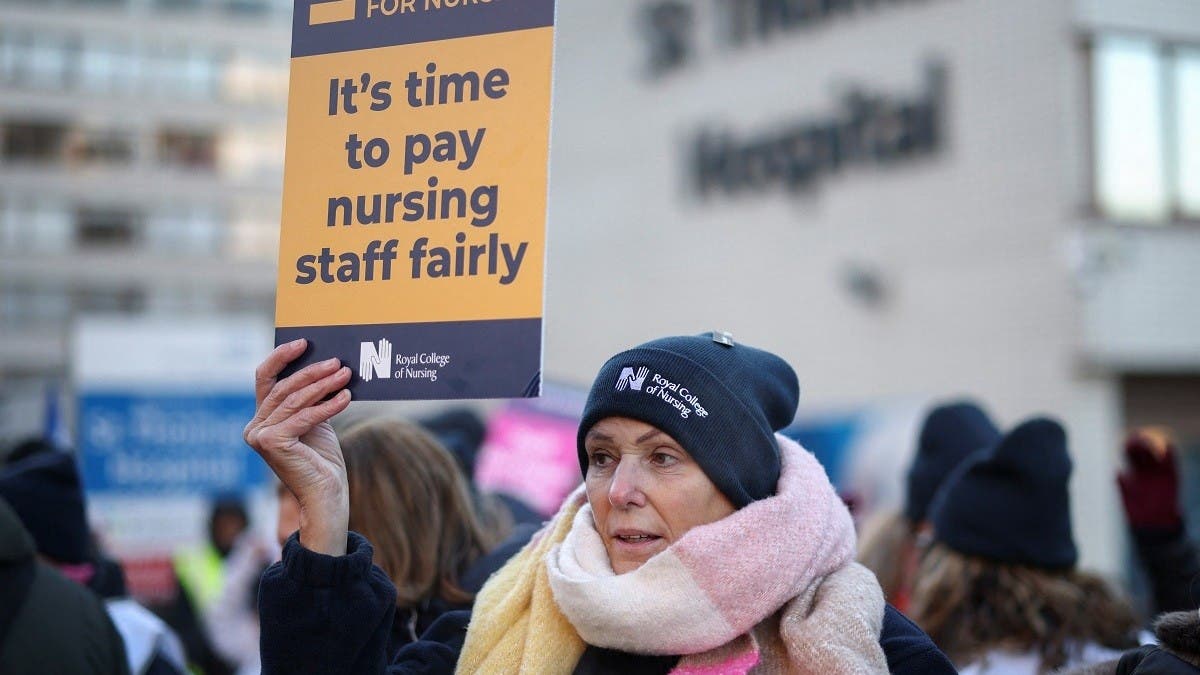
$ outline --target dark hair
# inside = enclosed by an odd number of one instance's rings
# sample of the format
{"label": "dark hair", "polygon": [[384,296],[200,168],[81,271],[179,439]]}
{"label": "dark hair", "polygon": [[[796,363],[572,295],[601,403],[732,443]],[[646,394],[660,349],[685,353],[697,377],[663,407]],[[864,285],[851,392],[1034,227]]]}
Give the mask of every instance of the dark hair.
{"label": "dark hair", "polygon": [[1074,570],[1056,571],[1030,566],[1005,564],[959,553],[938,543],[922,559],[909,614],[957,666],[966,666],[994,649],[1032,651],[1040,656],[1040,673],[1063,667],[1087,642],[1118,650],[1136,647],[1138,623],[1131,606],[1098,576]]}

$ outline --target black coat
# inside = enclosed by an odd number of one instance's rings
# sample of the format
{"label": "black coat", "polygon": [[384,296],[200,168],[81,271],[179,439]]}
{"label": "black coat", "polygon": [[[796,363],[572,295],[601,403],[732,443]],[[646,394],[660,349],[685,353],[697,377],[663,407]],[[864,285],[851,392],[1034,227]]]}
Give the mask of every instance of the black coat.
{"label": "black coat", "polygon": [[46,673],[67,673],[82,675],[129,675],[124,644],[101,601],[87,588],[64,577],[51,567],[36,560],[34,542],[7,503],[0,498],[0,673],[7,675],[40,675]]}
{"label": "black coat", "polygon": [[1185,528],[1181,525],[1173,528],[1152,528],[1148,527],[1132,528],[1131,532],[1138,556],[1148,576],[1153,597],[1153,614],[1195,609],[1195,599],[1200,588],[1200,556],[1192,543],[1187,537]]}

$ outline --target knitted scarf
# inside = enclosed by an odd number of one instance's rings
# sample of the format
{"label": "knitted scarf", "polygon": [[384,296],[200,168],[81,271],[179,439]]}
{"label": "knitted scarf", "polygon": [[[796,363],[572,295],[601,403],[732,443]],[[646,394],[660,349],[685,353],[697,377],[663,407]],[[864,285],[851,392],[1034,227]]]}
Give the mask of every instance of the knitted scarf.
{"label": "knitted scarf", "polygon": [[879,644],[883,612],[882,592],[870,572],[853,562],[855,540],[852,520],[816,459],[794,442],[778,435],[783,464],[777,495],[753,503],[716,522],[694,528],[634,571],[617,576],[612,570],[582,487],[572,494],[554,518],[525,549],[501,569],[479,593],[458,668],[458,673],[570,673],[588,644],[634,653],[683,656],[674,673],[695,675],[757,672],[886,674],[886,661]]}

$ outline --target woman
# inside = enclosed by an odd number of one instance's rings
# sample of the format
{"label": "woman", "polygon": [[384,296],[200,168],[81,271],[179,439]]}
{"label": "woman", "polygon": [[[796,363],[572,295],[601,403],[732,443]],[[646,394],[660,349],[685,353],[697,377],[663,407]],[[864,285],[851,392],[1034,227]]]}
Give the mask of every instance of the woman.
{"label": "woman", "polygon": [[[415,424],[390,418],[370,418],[352,424],[338,435],[346,472],[349,504],[348,526],[372,542],[376,554],[374,562],[392,584],[395,600],[384,652],[390,657],[424,633],[444,613],[469,608],[483,581],[528,538],[531,531],[524,531],[524,538],[495,551],[496,545],[509,531],[486,531],[476,514],[466,481],[451,455],[433,437]],[[281,524],[298,511],[298,501],[289,495],[280,499]]]}
{"label": "woman", "polygon": [[1136,646],[1137,625],[1131,607],[1096,576],[1075,569],[1078,555],[1071,530],[1068,484],[1072,466],[1063,428],[1051,419],[1035,418],[1017,426],[990,448],[969,460],[949,479],[931,506],[935,544],[922,561],[912,605],[913,616],[962,670],[971,675],[1032,675],[1104,660],[1119,655],[1120,650]]}
{"label": "woman", "polygon": [[[799,390],[794,371],[778,357],[716,335],[659,339],[615,356],[599,371],[577,435],[584,483],[534,541],[494,576],[480,593],[465,642],[452,628],[439,634],[442,661],[421,661],[409,651],[390,667],[392,672],[440,672],[462,648],[459,672],[505,673],[689,672],[912,673],[954,672],[930,641],[885,602],[873,574],[853,562],[854,534],[850,516],[812,455],[773,433],[793,420]],[[267,631],[268,605],[290,589],[263,585],[264,655],[299,645],[320,672],[382,672],[375,621],[381,588],[370,562],[370,544],[345,529],[343,472],[336,444],[321,424],[350,402],[342,389],[350,377],[334,363],[312,366],[278,383],[274,377],[304,346],[280,346],[259,370],[260,410],[247,428],[247,439],[301,498],[302,519],[299,539],[284,567],[300,587],[334,590],[321,596],[326,620],[317,627],[310,617],[288,617],[283,606],[270,608],[278,631]],[[322,632],[355,637],[358,644],[330,638],[298,645],[286,636]],[[353,625],[338,625],[337,619],[352,617]]]}
{"label": "woman", "polygon": [[[350,504],[349,527],[371,541],[377,554],[376,562],[397,589],[396,612],[389,641],[389,654],[419,637],[440,615],[450,610],[469,608],[480,585],[463,582],[462,577],[477,577],[482,573],[472,569],[509,531],[485,531],[475,511],[467,485],[453,458],[433,437],[413,423],[387,418],[370,418],[348,427],[339,437],[347,471]],[[494,567],[481,574],[485,579]]]}
{"label": "woman", "polygon": [[859,546],[858,561],[876,574],[888,601],[903,611],[907,611],[921,554],[928,545],[932,528],[928,520],[928,507],[938,488],[952,471],[972,454],[993,444],[1001,434],[981,407],[970,401],[957,401],[934,407],[925,418],[920,431],[915,455],[907,475],[905,504],[902,512],[888,512],[877,515],[864,526]]}

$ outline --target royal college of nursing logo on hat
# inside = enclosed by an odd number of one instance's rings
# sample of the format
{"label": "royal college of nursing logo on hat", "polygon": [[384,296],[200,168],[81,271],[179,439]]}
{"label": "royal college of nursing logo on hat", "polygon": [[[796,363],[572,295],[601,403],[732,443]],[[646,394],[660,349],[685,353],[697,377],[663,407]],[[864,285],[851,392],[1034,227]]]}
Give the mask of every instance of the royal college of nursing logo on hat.
{"label": "royal college of nursing logo on hat", "polygon": [[[614,386],[617,391],[635,391],[655,397],[675,408],[683,418],[687,419],[693,413],[698,417],[707,417],[710,413],[701,403],[698,395],[691,392],[687,386],[672,381],[658,372],[650,377],[650,370],[647,366],[638,366],[634,367],[623,367]],[[643,387],[649,376],[653,384]]]}
{"label": "royal college of nursing logo on hat", "polygon": [[616,391],[622,391],[629,389],[640,391],[642,390],[642,386],[649,373],[649,368],[645,366],[641,366],[635,371],[633,367],[626,367],[622,369],[615,386]]}

